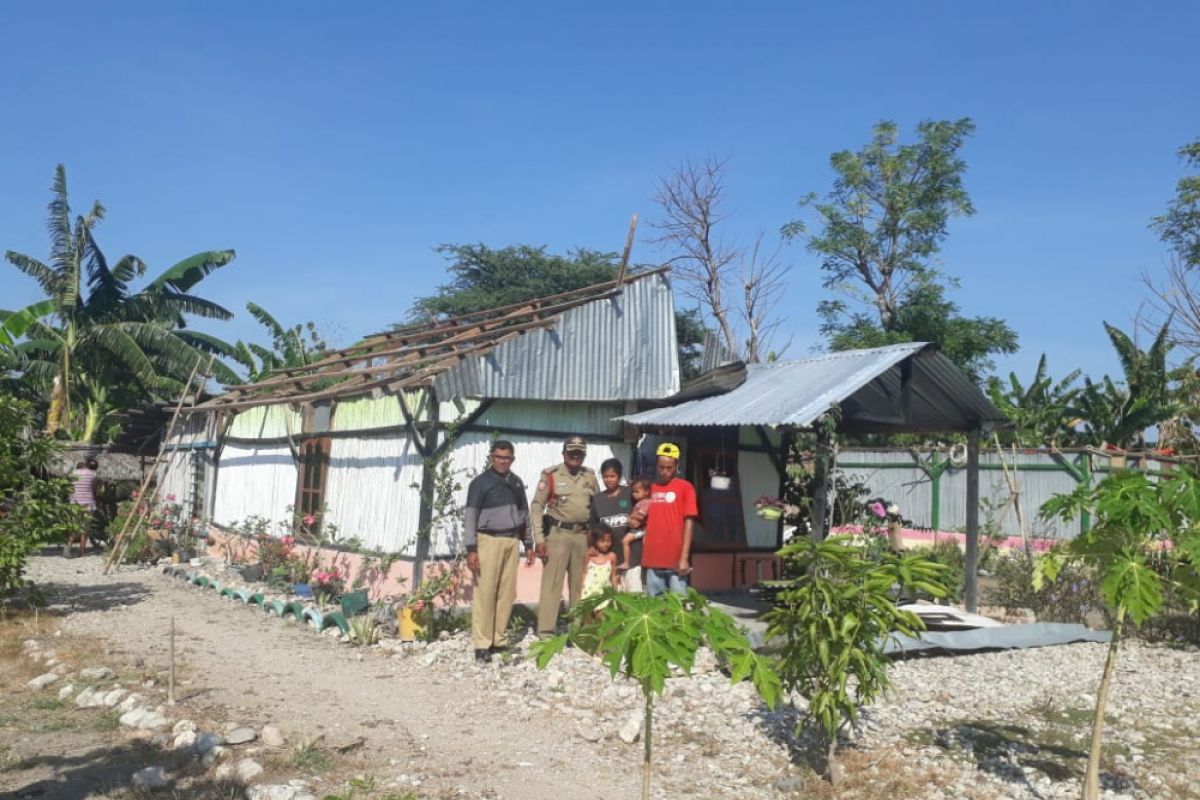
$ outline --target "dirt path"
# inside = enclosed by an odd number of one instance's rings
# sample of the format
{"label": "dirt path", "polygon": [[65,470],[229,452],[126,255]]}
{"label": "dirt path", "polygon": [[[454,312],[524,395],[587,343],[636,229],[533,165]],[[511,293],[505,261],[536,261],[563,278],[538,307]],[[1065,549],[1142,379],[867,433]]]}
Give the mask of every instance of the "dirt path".
{"label": "dirt path", "polygon": [[112,657],[158,669],[166,668],[168,626],[175,617],[178,656],[185,675],[174,717],[200,719],[222,713],[246,725],[278,725],[293,743],[323,734],[332,745],[365,740],[360,749],[378,779],[403,775],[420,781],[420,795],[555,800],[635,796],[640,788],[628,748],[611,754],[582,740],[549,713],[522,714],[474,690],[475,669],[505,669],[497,665],[462,669],[435,664],[419,672],[377,650],[353,651],[331,639],[186,586],[153,571],[124,568],[105,577],[98,556],[75,560],[45,555],[34,560],[30,571],[52,605],[66,606],[65,631],[102,637],[112,649]]}

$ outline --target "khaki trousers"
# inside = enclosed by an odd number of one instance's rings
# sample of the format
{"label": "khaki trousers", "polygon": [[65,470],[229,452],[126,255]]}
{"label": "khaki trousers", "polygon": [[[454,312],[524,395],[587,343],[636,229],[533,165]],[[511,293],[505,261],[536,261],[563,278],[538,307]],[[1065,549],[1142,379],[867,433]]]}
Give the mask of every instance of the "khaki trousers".
{"label": "khaki trousers", "polygon": [[519,558],[519,539],[513,536],[495,536],[479,532],[477,542],[480,570],[476,577],[472,605],[472,635],[474,648],[479,649],[504,646],[516,593]]}
{"label": "khaki trousers", "polygon": [[568,579],[569,606],[573,606],[579,601],[582,591],[582,586],[587,564],[588,538],[587,533],[552,530],[546,537],[548,557],[543,569],[538,609],[538,636],[547,636],[555,633],[565,575]]}

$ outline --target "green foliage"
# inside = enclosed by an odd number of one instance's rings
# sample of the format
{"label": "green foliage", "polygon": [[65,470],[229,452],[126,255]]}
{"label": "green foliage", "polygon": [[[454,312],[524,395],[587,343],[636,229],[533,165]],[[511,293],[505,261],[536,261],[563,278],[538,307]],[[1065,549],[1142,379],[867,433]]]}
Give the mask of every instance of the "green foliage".
{"label": "green foliage", "polygon": [[[900,144],[897,126],[889,121],[876,124],[871,141],[857,153],[843,149],[829,158],[836,175],[832,191],[821,201],[812,193],[800,200],[801,209],[814,211],[818,230],[812,233],[803,218],[783,226],[784,236],[805,239],[809,250],[820,255],[825,287],[846,297],[819,303],[818,312],[823,320],[822,330],[834,350],[916,341],[935,341],[954,362],[976,378],[991,365],[989,354],[1016,352],[1016,334],[999,318],[960,316],[958,305],[945,297],[946,285],[954,285],[928,263],[939,251],[952,216],[975,213],[962,181],[967,165],[958,153],[974,130],[974,122],[965,119],[924,121],[917,126],[917,143]],[[866,311],[852,311],[847,302],[868,307]]]}
{"label": "green foliage", "polygon": [[35,421],[30,403],[0,394],[0,598],[11,596],[27,586],[24,571],[28,556],[41,544],[63,541],[84,528],[87,517],[82,509],[68,501],[72,486],[70,478],[46,477],[46,471],[58,450],[57,443],[34,433]]}
{"label": "green foliage", "polygon": [[371,615],[360,615],[353,617],[349,620],[350,640],[357,646],[370,646],[376,644],[381,636],[378,622]]}
{"label": "green foliage", "polygon": [[1081,374],[1081,370],[1075,370],[1059,381],[1054,381],[1048,373],[1046,355],[1042,353],[1032,380],[1024,386],[1013,371],[1009,373],[1007,386],[997,377],[988,378],[987,389],[990,399],[1015,425],[1015,430],[999,432],[1003,441],[1023,446],[1056,446],[1073,438],[1074,431],[1070,424],[1076,399],[1080,390],[1073,385]]}
{"label": "green foliage", "polygon": [[1088,377],[1077,399],[1077,415],[1082,421],[1087,439],[1092,444],[1108,443],[1121,447],[1142,446],[1145,429],[1172,418],[1178,411],[1171,387],[1171,373],[1167,366],[1166,359],[1171,350],[1168,321],[1159,331],[1149,349],[1142,351],[1127,334],[1105,322],[1104,326],[1123,370],[1124,386],[1119,386],[1107,375],[1094,384]]}
{"label": "green foliage", "polygon": [[1104,607],[1095,571],[1083,564],[1073,563],[1065,564],[1054,583],[1040,583],[1036,589],[1034,577],[1037,558],[1031,553],[1015,549],[993,560],[993,568],[996,584],[987,597],[988,604],[1011,609],[1031,609],[1040,621],[1084,624],[1093,612],[1103,611]]}
{"label": "green foliage", "polygon": [[795,540],[779,551],[788,575],[794,576],[777,596],[776,607],[764,615],[770,637],[777,637],[784,642],[778,669],[784,688],[801,692],[809,701],[803,725],[813,728],[831,747],[844,723],[856,721],[859,705],[872,702],[889,684],[884,646],[894,631],[915,637],[924,627],[917,615],[899,609],[892,597],[893,587],[915,590],[934,597],[944,597],[946,568],[920,555],[881,554],[879,561],[871,560],[848,537],[836,536],[817,543],[805,537]]}
{"label": "green foliage", "polygon": [[1192,614],[1200,600],[1200,481],[1187,470],[1153,481],[1141,472],[1117,471],[1094,487],[1082,485],[1074,492],[1053,498],[1042,506],[1042,515],[1071,521],[1086,511],[1093,515],[1092,526],[1065,545],[1053,550],[1036,561],[1033,580],[1035,590],[1062,580],[1066,566],[1077,563],[1091,570],[1100,581],[1100,594],[1112,617],[1112,636],[1095,704],[1091,745],[1084,785],[1084,800],[1093,800],[1100,795],[1099,770],[1104,712],[1126,618],[1138,627],[1161,612],[1168,587],[1185,599]]}
{"label": "green foliage", "polygon": [[[451,281],[439,287],[437,294],[418,299],[409,313],[409,323],[422,323],[431,315],[455,316],[514,304],[563,293],[614,280],[618,277],[620,264],[617,254],[584,249],[571,250],[566,256],[547,253],[545,246],[515,245],[495,249],[481,243],[464,245],[444,244],[435,250],[446,257]],[[704,332],[698,311],[676,312],[676,332],[683,375],[690,376],[696,374]]]}
{"label": "green foliage", "polygon": [[[1169,204],[1165,214],[1153,218],[1151,226],[1159,236],[1178,256],[1187,268],[1200,267],[1200,175],[1188,175],[1179,180],[1175,196]],[[1200,138],[1180,148],[1178,154],[1187,166],[1200,170]]]}
{"label": "green foliage", "polygon": [[711,606],[706,598],[691,588],[686,596],[670,593],[658,596],[617,592],[609,588],[601,594],[583,600],[571,612],[569,629],[565,634],[538,641],[529,650],[541,670],[570,643],[598,656],[614,677],[620,674],[641,684],[645,706],[643,797],[649,797],[653,697],[662,695],[666,679],[675,668],[690,675],[698,649],[705,644],[728,669],[732,684],[749,679],[768,706],[773,708],[779,700],[780,680],[765,658],[755,653],[735,621],[722,611]]}
{"label": "green foliage", "polygon": [[232,348],[230,356],[246,369],[250,382],[266,378],[274,370],[305,366],[320,359],[328,348],[328,344],[311,321],[285,328],[267,311],[252,301],[246,304],[247,311],[267,330],[271,338],[271,348],[239,340]]}
{"label": "green foliage", "polygon": [[[233,250],[201,252],[173,266],[135,293],[128,284],[146,273],[147,266],[138,256],[126,255],[111,266],[95,240],[95,230],[106,214],[102,205],[96,201],[87,213],[73,218],[68,198],[64,167],[57,166],[49,207],[50,259],[46,262],[8,250],[5,257],[14,267],[39,282],[46,300],[20,312],[23,341],[9,349],[6,366],[17,371],[31,390],[50,397],[46,426],[47,433],[69,428],[71,437],[90,441],[113,429],[107,421],[113,412],[177,393],[203,352],[214,352],[214,339],[189,339],[180,333],[189,315],[228,320],[232,315],[225,308],[188,292],[200,279],[234,260]],[[231,382],[238,379],[223,364],[216,364],[217,377]]]}
{"label": "green foliage", "polygon": [[945,590],[944,598],[953,603],[961,602],[965,586],[965,554],[955,541],[942,541],[927,547],[915,549],[911,554],[926,558],[944,569],[940,582]]}

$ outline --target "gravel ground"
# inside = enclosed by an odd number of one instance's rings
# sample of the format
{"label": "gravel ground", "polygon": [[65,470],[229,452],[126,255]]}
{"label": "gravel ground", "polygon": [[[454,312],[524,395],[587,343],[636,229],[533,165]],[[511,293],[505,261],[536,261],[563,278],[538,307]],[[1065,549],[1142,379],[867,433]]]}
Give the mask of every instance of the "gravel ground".
{"label": "gravel ground", "polygon": [[[98,557],[75,560],[41,556],[32,563],[31,575],[68,616],[66,630],[103,637],[117,654],[157,665],[165,662],[168,621],[174,616],[181,662],[187,672],[183,703],[220,708],[246,725],[276,724],[292,743],[322,733],[329,742],[362,742],[382,786],[413,787],[423,796],[553,800],[637,796],[639,789],[641,695],[635,685],[609,679],[606,669],[580,651],[567,651],[542,672],[519,656],[506,664],[476,666],[464,635],[421,647],[389,641],[367,651],[356,648],[150,570],[125,567],[105,577]],[[893,669],[894,693],[863,712],[863,732],[846,758],[863,770],[838,791],[817,785],[793,762],[795,709],[766,712],[746,684],[733,686],[708,658],[694,676],[671,679],[655,715],[655,797],[742,798],[822,797],[1041,798],[1077,796],[1092,700],[1105,652],[1104,645],[1081,645],[898,662]],[[1195,652],[1127,643],[1113,684],[1107,733],[1106,796],[1176,798],[1200,796],[1200,713],[1200,660]]]}

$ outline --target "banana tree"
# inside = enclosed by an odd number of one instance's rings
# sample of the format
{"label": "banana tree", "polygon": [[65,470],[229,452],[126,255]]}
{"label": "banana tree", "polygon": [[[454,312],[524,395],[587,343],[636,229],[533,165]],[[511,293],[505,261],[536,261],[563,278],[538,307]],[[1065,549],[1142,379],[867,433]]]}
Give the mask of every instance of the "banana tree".
{"label": "banana tree", "polygon": [[[115,387],[134,387],[144,400],[177,391],[204,351],[219,351],[219,339],[180,336],[188,315],[224,320],[233,317],[228,310],[189,291],[206,276],[235,259],[233,250],[208,251],[195,254],[164,271],[137,292],[130,289],[130,282],[146,274],[147,266],[138,256],[126,255],[111,266],[94,238],[96,226],[106,217],[104,207],[96,201],[87,213],[72,218],[64,167],[57,166],[49,207],[50,257],[47,263],[21,253],[6,251],[7,261],[38,282],[46,296],[32,318],[21,316],[21,333],[12,337],[17,368],[32,386],[49,393],[50,404],[45,429],[51,434],[72,423],[72,405],[86,391],[98,402]],[[218,379],[235,383],[238,377],[223,364],[217,364]],[[27,309],[6,316],[9,321]],[[94,423],[83,426],[95,433]],[[95,421],[95,407],[88,412]]]}
{"label": "banana tree", "polygon": [[1016,426],[1014,434],[1018,445],[1056,445],[1071,433],[1067,423],[1071,417],[1070,412],[1080,390],[1072,386],[1082,373],[1076,369],[1057,382],[1048,374],[1046,354],[1042,354],[1033,377],[1028,385],[1023,385],[1015,372],[1009,374],[1007,385],[994,376],[988,380],[988,393],[993,402]]}

